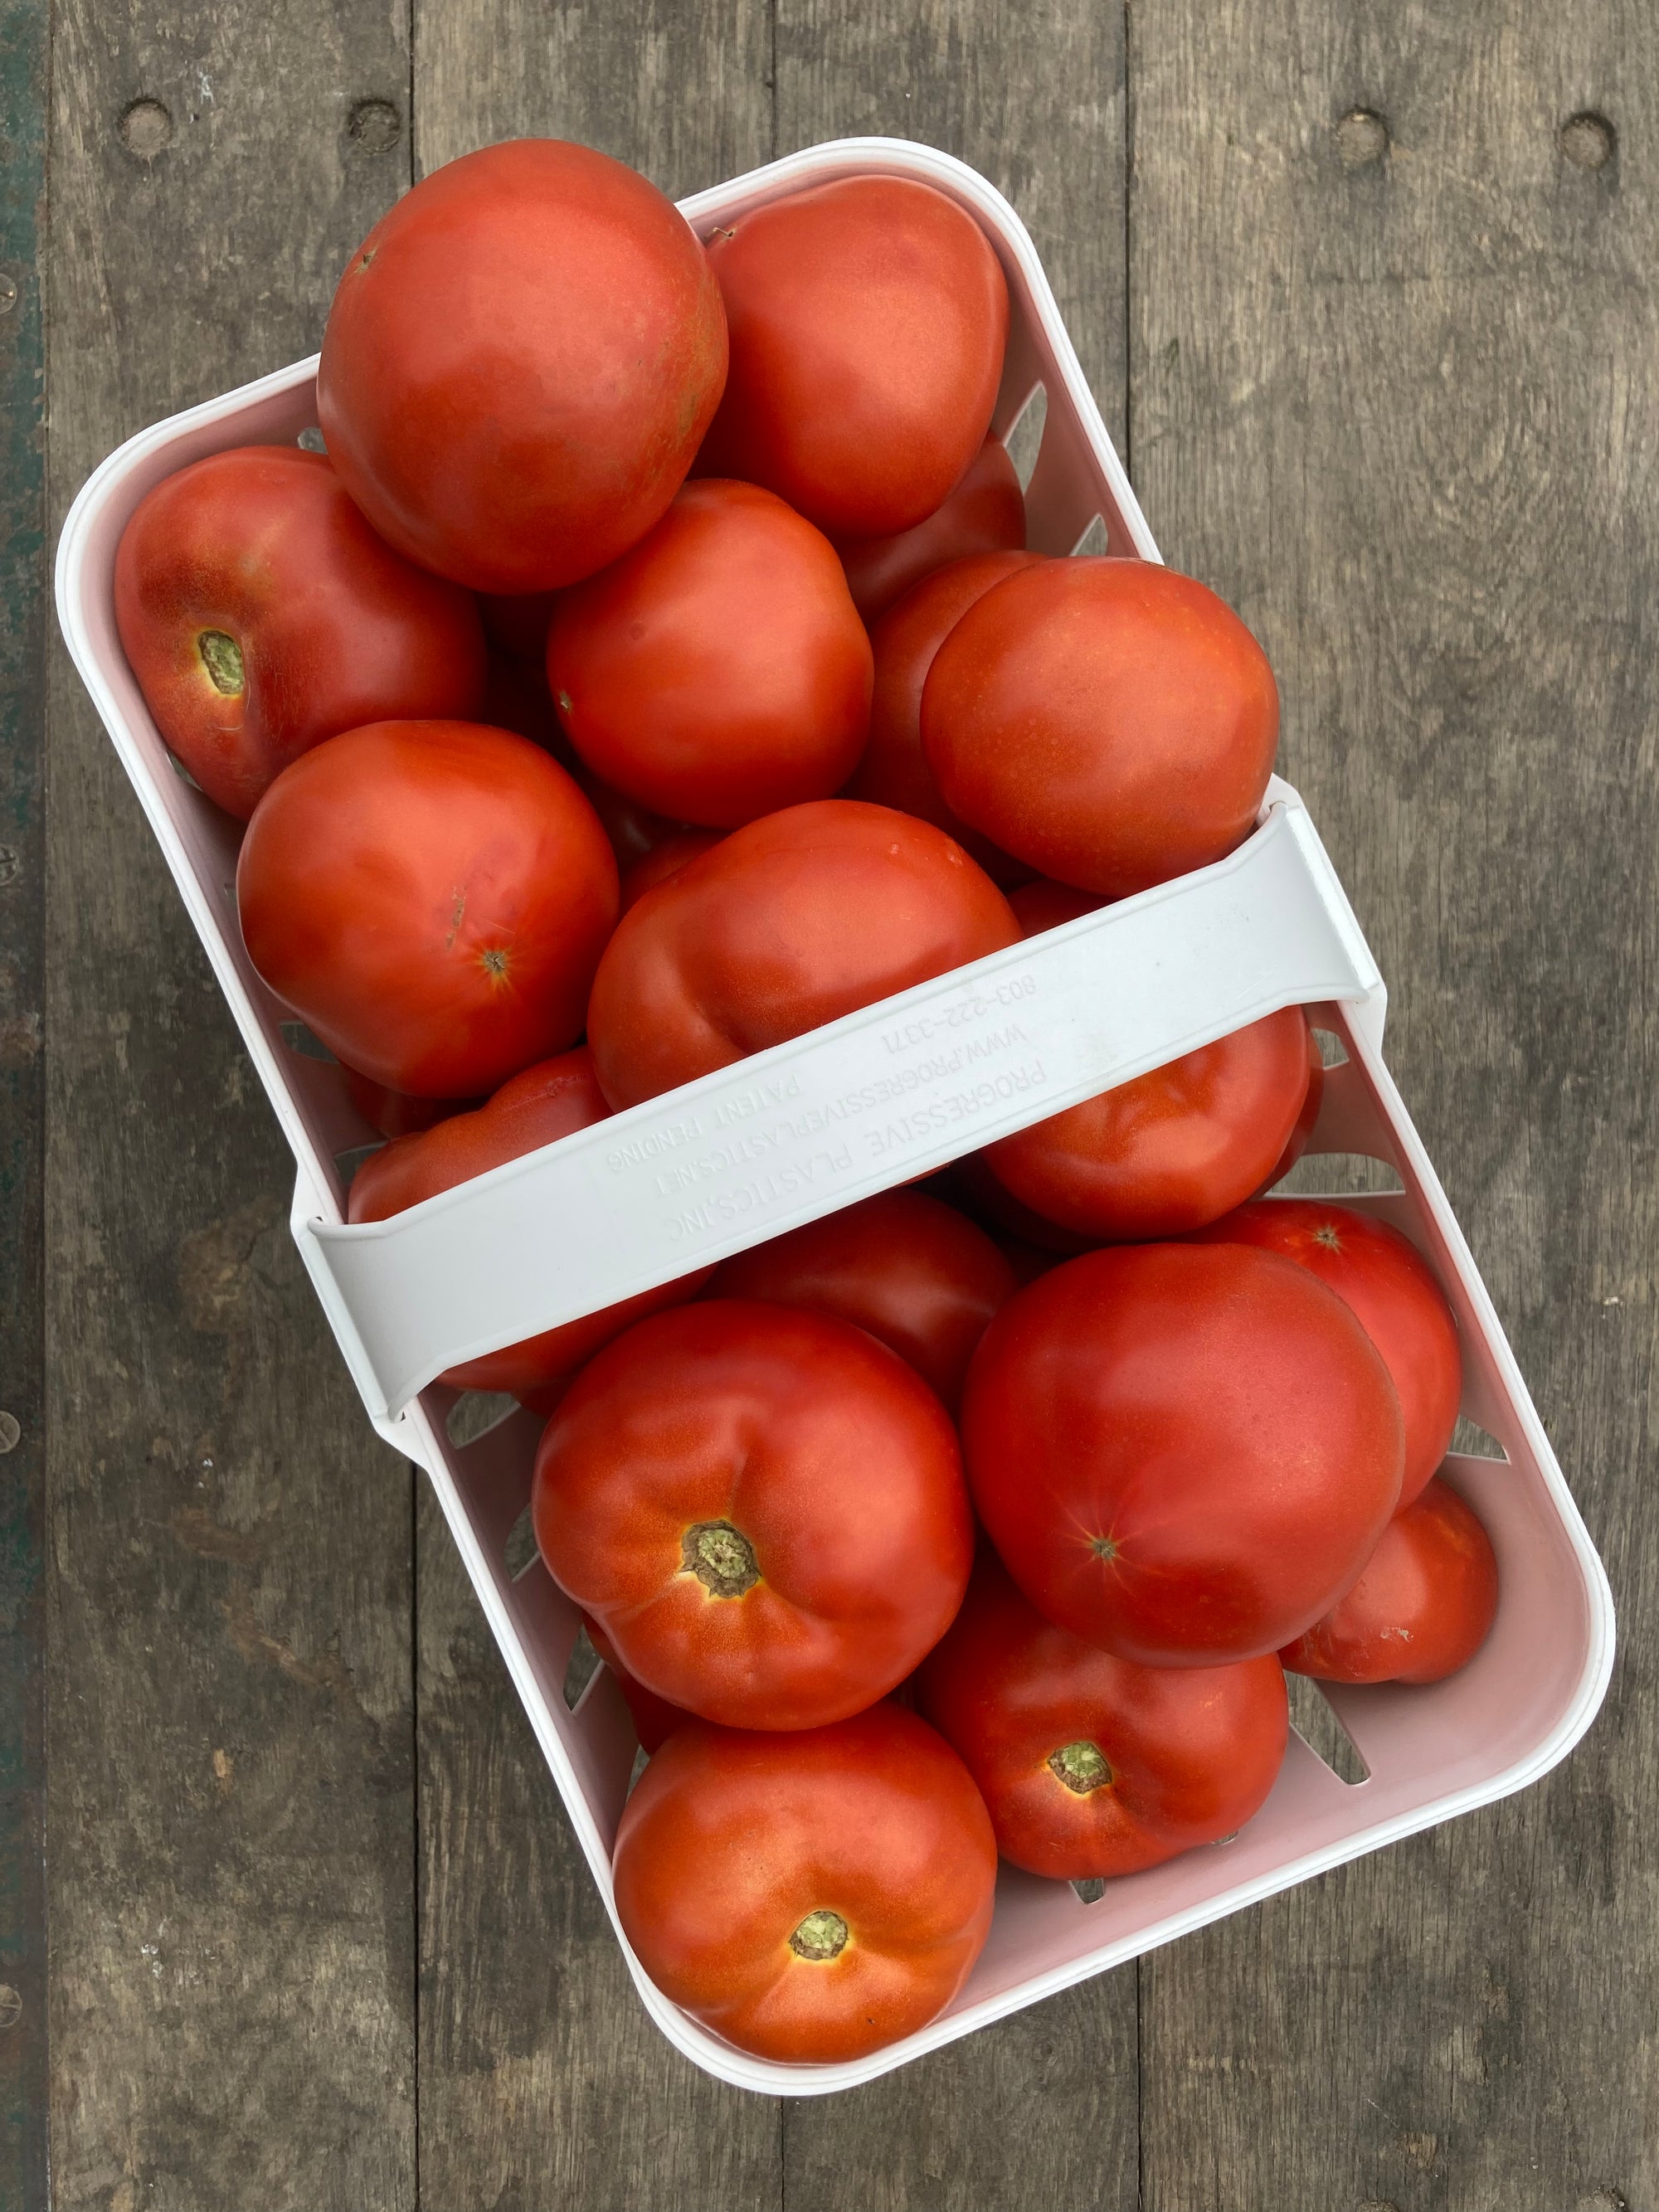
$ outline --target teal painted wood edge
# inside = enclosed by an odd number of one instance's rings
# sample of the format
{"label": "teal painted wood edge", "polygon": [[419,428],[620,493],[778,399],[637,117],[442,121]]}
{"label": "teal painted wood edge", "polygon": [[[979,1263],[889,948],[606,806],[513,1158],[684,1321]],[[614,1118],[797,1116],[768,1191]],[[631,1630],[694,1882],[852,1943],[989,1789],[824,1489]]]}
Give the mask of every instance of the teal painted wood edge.
{"label": "teal painted wood edge", "polygon": [[44,847],[42,755],[46,596],[43,324],[39,253],[45,212],[48,0],[0,0],[0,2212],[33,2212],[47,2202],[47,2082],[44,1843],[43,1056]]}

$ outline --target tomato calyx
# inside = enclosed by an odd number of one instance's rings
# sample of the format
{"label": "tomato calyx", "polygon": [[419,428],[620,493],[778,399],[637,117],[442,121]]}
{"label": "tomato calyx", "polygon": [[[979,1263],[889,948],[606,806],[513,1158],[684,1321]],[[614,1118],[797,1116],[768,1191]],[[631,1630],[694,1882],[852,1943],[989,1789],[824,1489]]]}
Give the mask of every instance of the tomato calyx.
{"label": "tomato calyx", "polygon": [[789,1946],[799,1958],[821,1963],[836,1958],[846,1946],[850,1933],[847,1922],[840,1914],[830,1909],[817,1909],[805,1916],[789,1936]]}
{"label": "tomato calyx", "polygon": [[1106,1564],[1115,1560],[1118,1555],[1118,1547],[1115,1540],[1109,1537],[1098,1535],[1090,1539],[1091,1549],[1095,1557]]}
{"label": "tomato calyx", "polygon": [[1110,1784],[1114,1778],[1113,1770],[1097,1745],[1090,1740],[1079,1740],[1063,1746],[1052,1753],[1046,1763],[1059,1781],[1072,1793],[1084,1796]]}
{"label": "tomato calyx", "polygon": [[216,690],[224,696],[240,696],[245,689],[245,672],[242,654],[236,640],[224,631],[210,629],[198,634],[196,642],[199,657]]}
{"label": "tomato calyx", "polygon": [[1343,1249],[1340,1231],[1335,1224],[1327,1224],[1314,1231],[1312,1240],[1315,1243],[1334,1253],[1339,1253]]}
{"label": "tomato calyx", "polygon": [[750,1540],[727,1521],[714,1521],[696,1524],[687,1529],[683,1539],[682,1571],[696,1575],[713,1597],[738,1598],[762,1578]]}

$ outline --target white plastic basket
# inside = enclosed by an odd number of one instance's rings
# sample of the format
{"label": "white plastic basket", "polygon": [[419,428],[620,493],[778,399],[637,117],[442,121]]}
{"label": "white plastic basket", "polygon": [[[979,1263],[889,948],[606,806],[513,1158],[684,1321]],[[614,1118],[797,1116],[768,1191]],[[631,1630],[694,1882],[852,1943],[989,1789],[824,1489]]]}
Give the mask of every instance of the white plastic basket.
{"label": "white plastic basket", "polygon": [[[455,1397],[430,1376],[901,1182],[1292,1002],[1338,1036],[1348,1059],[1330,1071],[1312,1150],[1369,1154],[1397,1170],[1403,1192],[1350,1200],[1401,1227],[1433,1267],[1457,1314],[1468,1369],[1464,1411],[1503,1447],[1506,1461],[1455,1455],[1446,1471],[1491,1530],[1503,1586],[1494,1632],[1473,1664],[1438,1686],[1327,1689],[1370,1776],[1347,1785],[1297,1736],[1268,1803],[1237,1838],[1109,1885],[1098,1900],[1005,1868],[987,1949],[955,2005],[925,2031],[855,2063],[814,2067],[773,2064],[730,2048],[660,1996],[622,1942],[644,2003],[673,2044],[713,2075],[740,2087],[789,2096],[842,2089],[1331,1866],[1520,1789],[1559,1762],[1589,1723],[1607,1686],[1614,1637],[1609,1589],[1457,1224],[1382,1060],[1384,987],[1297,795],[1275,779],[1255,836],[1231,858],[764,1053],[378,1224],[346,1227],[339,1157],[370,1140],[335,1067],[305,1053],[290,1017],[256,976],[241,943],[233,896],[238,830],[174,770],[122,655],[112,617],[113,556],[127,518],[152,484],[198,457],[240,444],[290,441],[315,424],[313,358],[172,418],[129,441],[88,479],[66,521],[56,567],[58,614],[70,652],[129,772],[297,1159],[292,1228],[377,1431],[430,1476],[614,1922],[609,1857],[636,1748],[621,1694],[601,1668],[572,1711],[562,1693],[579,1617],[538,1564],[513,1577],[507,1542],[526,1504],[539,1421],[520,1412],[463,1448],[447,1433]],[[1012,309],[1006,369],[993,427],[1005,437],[1040,386],[1048,408],[1027,506],[1033,548],[1069,553],[1099,517],[1113,552],[1159,557],[1085,382],[1030,240],[1006,200],[963,163],[904,141],[846,139],[789,157],[684,204],[698,230],[805,185],[860,173],[911,176],[948,193],[979,222],[1006,270]]]}

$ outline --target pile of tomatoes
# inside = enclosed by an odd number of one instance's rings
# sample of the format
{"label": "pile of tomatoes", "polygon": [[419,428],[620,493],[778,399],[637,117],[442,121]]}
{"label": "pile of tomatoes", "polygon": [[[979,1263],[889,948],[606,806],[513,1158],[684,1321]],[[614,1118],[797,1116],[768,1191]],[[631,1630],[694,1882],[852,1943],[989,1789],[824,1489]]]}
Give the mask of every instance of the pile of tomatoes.
{"label": "pile of tomatoes", "polygon": [[[351,1185],[351,1218],[379,1219],[716,1068],[1227,854],[1257,818],[1279,732],[1274,678],[1251,634],[1205,586],[1147,562],[1028,552],[1020,484],[991,428],[1010,312],[1001,264],[963,210],[916,181],[864,175],[801,190],[698,237],[648,183],[584,148],[523,141],[465,157],[416,185],[352,256],[330,315],[317,392],[326,453],[256,447],[198,461],[148,495],[118,550],[116,613],[131,665],[179,767],[245,828],[236,886],[242,932],[258,971],[337,1057],[362,1114],[388,1138]],[[734,2045],[784,2060],[848,2059],[921,2027],[956,1996],[988,1933],[998,1859],[1060,1881],[1118,1878],[1237,1832],[1268,1796],[1287,1745],[1286,1667],[1338,1682],[1437,1680],[1480,1647],[1497,1603],[1492,1549],[1469,1507],[1440,1479],[1462,1391],[1457,1328],[1433,1276],[1407,1238],[1366,1213],[1313,1200],[1262,1200],[1310,1137],[1324,1077],[1308,1021],[1292,1008],[991,1146],[923,1187],[890,1191],[702,1272],[454,1369],[447,1383],[511,1394],[546,1416],[532,1500],[539,1550],[629,1698],[648,1761],[623,1814],[614,1872],[623,1925],[659,1987]]]}

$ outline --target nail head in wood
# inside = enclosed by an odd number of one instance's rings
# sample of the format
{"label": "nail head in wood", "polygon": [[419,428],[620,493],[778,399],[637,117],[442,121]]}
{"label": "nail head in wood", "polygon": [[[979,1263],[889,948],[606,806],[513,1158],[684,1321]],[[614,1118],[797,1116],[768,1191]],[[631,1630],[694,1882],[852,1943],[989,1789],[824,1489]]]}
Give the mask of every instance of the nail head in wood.
{"label": "nail head in wood", "polygon": [[119,125],[120,137],[128,151],[139,160],[151,161],[166,149],[173,135],[173,120],[166,106],[153,99],[143,98],[134,100],[123,113]]}
{"label": "nail head in wood", "polygon": [[15,1416],[8,1411],[0,1412],[0,1455],[8,1454],[15,1448],[21,1438],[21,1426]]}
{"label": "nail head in wood", "polygon": [[369,99],[358,101],[350,111],[347,125],[348,136],[355,152],[368,159],[390,152],[396,146],[402,134],[402,120],[397,107],[385,100]]}
{"label": "nail head in wood", "polygon": [[1591,112],[1583,112],[1571,118],[1559,132],[1561,153],[1573,167],[1595,173],[1606,167],[1612,161],[1617,148],[1617,133],[1605,117]]}
{"label": "nail head in wood", "polygon": [[1338,155],[1344,167],[1352,170],[1372,164],[1382,159],[1389,146],[1389,132],[1382,116],[1370,110],[1356,108],[1343,117],[1334,128]]}

